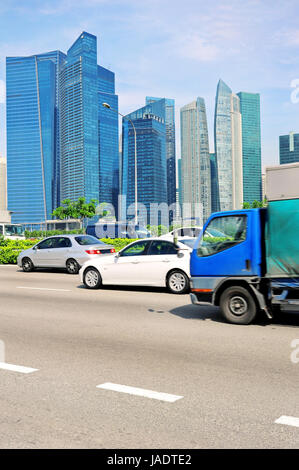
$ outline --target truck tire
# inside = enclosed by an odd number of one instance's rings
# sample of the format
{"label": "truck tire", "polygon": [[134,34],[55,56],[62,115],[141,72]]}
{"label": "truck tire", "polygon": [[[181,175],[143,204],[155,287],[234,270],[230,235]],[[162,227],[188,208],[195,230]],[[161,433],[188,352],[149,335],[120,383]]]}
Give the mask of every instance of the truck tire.
{"label": "truck tire", "polygon": [[257,307],[254,299],[250,292],[242,286],[231,286],[225,290],[222,294],[220,298],[220,308],[222,314],[228,322],[241,325],[247,325],[253,321],[256,316],[257,312]]}

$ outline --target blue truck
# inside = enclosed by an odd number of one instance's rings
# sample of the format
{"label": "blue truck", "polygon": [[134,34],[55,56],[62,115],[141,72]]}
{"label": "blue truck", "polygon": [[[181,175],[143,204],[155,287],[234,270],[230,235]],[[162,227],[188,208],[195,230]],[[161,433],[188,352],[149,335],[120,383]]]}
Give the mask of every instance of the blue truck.
{"label": "blue truck", "polygon": [[[249,324],[254,320],[258,312],[262,311],[271,319],[277,310],[283,311],[285,306],[298,306],[299,312],[299,199],[271,200],[266,208],[219,212],[212,214],[205,224],[194,246],[190,261],[191,281],[191,299],[193,304],[200,305],[212,305],[219,306],[222,314],[228,322],[238,324]],[[223,235],[219,237],[212,237],[208,235],[214,228]]]}

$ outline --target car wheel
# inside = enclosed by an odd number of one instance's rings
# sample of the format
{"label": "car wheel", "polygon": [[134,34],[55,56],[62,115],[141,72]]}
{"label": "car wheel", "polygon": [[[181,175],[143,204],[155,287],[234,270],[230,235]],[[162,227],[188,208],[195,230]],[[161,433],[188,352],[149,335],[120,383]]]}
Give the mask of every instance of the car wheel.
{"label": "car wheel", "polygon": [[257,307],[255,301],[253,297],[248,290],[240,286],[227,288],[222,294],[220,298],[220,306],[221,312],[227,321],[231,323],[247,325],[253,321],[257,313]]}
{"label": "car wheel", "polygon": [[72,259],[68,259],[66,263],[66,269],[69,274],[78,274],[80,267],[76,260]]}
{"label": "car wheel", "polygon": [[30,258],[27,257],[22,259],[22,268],[24,272],[32,272],[34,270],[34,266]]}
{"label": "car wheel", "polygon": [[102,280],[101,276],[99,272],[96,268],[92,267],[90,267],[85,270],[83,278],[84,285],[89,289],[97,289],[101,286],[102,282]]}
{"label": "car wheel", "polygon": [[170,292],[176,294],[184,294],[188,292],[189,288],[189,280],[187,276],[184,272],[177,270],[178,271],[173,271],[168,275],[166,285]]}

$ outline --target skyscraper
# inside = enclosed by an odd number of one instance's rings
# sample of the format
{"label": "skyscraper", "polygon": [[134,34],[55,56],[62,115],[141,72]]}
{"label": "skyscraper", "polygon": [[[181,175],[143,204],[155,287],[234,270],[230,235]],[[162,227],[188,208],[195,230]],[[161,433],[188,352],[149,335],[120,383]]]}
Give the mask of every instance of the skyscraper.
{"label": "skyscraper", "polygon": [[6,58],[7,105],[7,185],[8,209],[12,211],[12,222],[40,222],[50,217],[58,196],[56,191],[58,175],[59,157],[59,121],[58,102],[59,98],[58,81],[60,65],[65,56],[59,51],[55,51],[28,57],[10,57]]}
{"label": "skyscraper", "polygon": [[219,196],[218,179],[217,166],[216,161],[216,157],[215,153],[210,153],[210,160],[211,182],[211,213],[219,211]]}
{"label": "skyscraper", "polygon": [[279,148],[280,160],[280,164],[294,163],[299,161],[299,134],[297,133],[291,132],[287,135],[279,136]]}
{"label": "skyscraper", "polygon": [[240,108],[242,119],[242,143],[243,165],[243,197],[244,201],[251,203],[255,200],[261,201],[262,197],[262,187],[261,142],[260,108],[260,95],[256,93],[238,92],[238,96],[240,100]]}
{"label": "skyscraper", "polygon": [[6,211],[6,162],[5,158],[1,157],[0,158],[0,212]]}
{"label": "skyscraper", "polygon": [[151,223],[150,216],[150,205],[153,203],[159,204],[163,203],[167,205],[167,187],[166,172],[167,168],[166,159],[166,127],[162,118],[148,113],[140,114],[138,110],[123,118],[122,131],[123,142],[122,147],[122,195],[126,197],[126,203],[123,207],[122,218],[125,219],[127,214],[127,210],[129,206],[134,207],[135,203],[135,143],[133,126],[129,119],[131,119],[136,130],[137,156],[137,187],[138,203],[142,203],[146,207],[147,213],[147,223]]}
{"label": "skyscraper", "polygon": [[176,155],[175,132],[175,101],[171,99],[150,97],[146,97],[146,112],[151,113],[162,118],[164,120],[166,128],[166,148],[167,170],[167,183],[168,205],[173,205],[176,201]]}
{"label": "skyscraper", "polygon": [[197,100],[190,103],[181,108],[181,156],[182,162],[181,166],[182,176],[182,201],[185,209],[185,204],[190,204],[190,217],[196,219],[202,215],[198,213],[199,208],[199,204],[202,204],[202,212],[203,222],[207,219],[211,212],[211,181],[210,166],[209,145],[205,103],[203,98],[197,98]]}
{"label": "skyscraper", "polygon": [[74,200],[83,195],[88,200],[93,198],[116,205],[118,189],[118,122],[117,115],[108,114],[101,104],[109,99],[111,106],[118,112],[118,103],[114,87],[114,73],[97,65],[97,38],[89,33],[83,32],[69,49],[66,55],[59,51],[25,57],[17,57],[7,58],[7,163],[8,185],[8,207],[13,213],[12,222],[41,222],[51,217],[53,209],[57,207],[62,199],[69,198]]}
{"label": "skyscraper", "polygon": [[240,110],[240,101],[238,96],[232,93],[232,90],[221,80],[219,80],[217,88],[216,98],[214,128],[215,150],[218,177],[219,199],[219,210],[227,210],[238,209],[242,207],[243,199],[243,185],[242,162],[242,126]]}

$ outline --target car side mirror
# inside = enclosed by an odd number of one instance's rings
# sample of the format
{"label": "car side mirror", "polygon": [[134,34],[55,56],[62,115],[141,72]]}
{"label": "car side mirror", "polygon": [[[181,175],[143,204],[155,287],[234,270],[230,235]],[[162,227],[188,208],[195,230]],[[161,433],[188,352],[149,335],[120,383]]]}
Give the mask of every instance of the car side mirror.
{"label": "car side mirror", "polygon": [[178,251],[177,254],[178,258],[180,258],[184,257],[184,253],[182,251]]}

